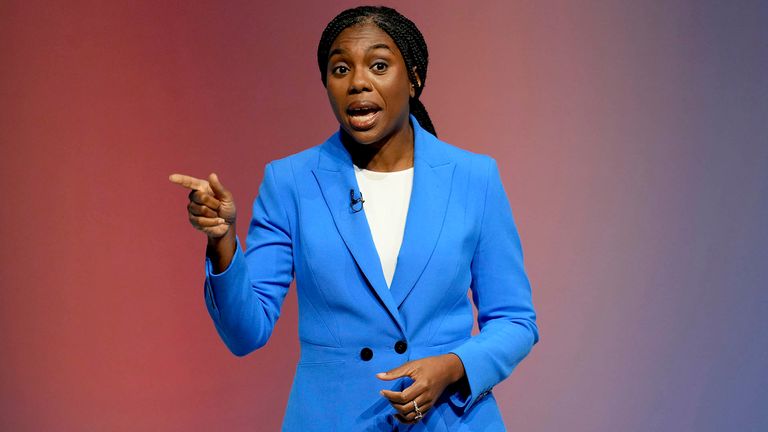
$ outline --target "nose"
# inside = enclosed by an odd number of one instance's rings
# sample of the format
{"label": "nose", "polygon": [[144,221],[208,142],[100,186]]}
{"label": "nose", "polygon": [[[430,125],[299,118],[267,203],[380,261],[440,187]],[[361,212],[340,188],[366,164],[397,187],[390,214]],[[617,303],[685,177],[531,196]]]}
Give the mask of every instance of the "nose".
{"label": "nose", "polygon": [[371,91],[371,86],[365,68],[355,68],[350,74],[350,79],[348,91],[349,94],[354,94],[359,93],[365,91]]}

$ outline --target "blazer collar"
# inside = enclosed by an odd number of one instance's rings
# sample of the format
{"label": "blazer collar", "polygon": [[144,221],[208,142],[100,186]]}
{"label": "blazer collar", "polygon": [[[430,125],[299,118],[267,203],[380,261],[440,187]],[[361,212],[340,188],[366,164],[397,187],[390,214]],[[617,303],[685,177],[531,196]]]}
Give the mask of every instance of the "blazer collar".
{"label": "blazer collar", "polygon": [[[443,150],[444,143],[438,140],[434,135],[423,129],[414,116],[410,113],[409,118],[414,130],[414,166],[420,161],[426,163],[431,167],[441,166],[450,162]],[[341,132],[339,129],[321,145],[321,150],[318,165],[319,169],[330,171],[342,171],[347,169],[353,172],[351,156],[341,141]]]}
{"label": "blazer collar", "polygon": [[410,114],[410,120],[414,130],[414,177],[402,245],[400,249],[391,287],[387,287],[380,262],[364,211],[353,212],[350,206],[350,188],[359,191],[351,157],[341,141],[341,132],[337,130],[321,147],[317,168],[312,170],[320,187],[325,201],[332,215],[337,229],[359,267],[380,300],[405,333],[405,324],[399,312],[400,306],[412,290],[427,264],[434,250],[443,225],[451,189],[452,179],[455,164],[444,153],[445,144],[421,127],[414,116]]}

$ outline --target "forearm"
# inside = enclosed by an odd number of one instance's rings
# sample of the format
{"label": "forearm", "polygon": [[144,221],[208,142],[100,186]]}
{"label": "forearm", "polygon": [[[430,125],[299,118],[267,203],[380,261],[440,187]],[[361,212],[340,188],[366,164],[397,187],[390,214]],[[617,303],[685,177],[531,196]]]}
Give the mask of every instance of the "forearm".
{"label": "forearm", "polygon": [[210,240],[206,251],[206,297],[209,311],[222,338],[233,353],[243,355],[266,344],[273,330],[280,313],[281,306],[293,279],[293,244],[290,234],[290,221],[278,195],[278,191],[284,191],[274,181],[271,165],[267,164],[264,179],[253,205],[253,212],[246,240],[248,247],[244,250],[235,232],[234,221],[230,221],[230,229],[221,238]]}
{"label": "forearm", "polygon": [[227,267],[218,273],[214,271],[212,258],[208,257],[206,266],[207,270],[206,287],[209,310],[217,329],[223,340],[233,353],[237,355],[244,355],[264,345],[269,338],[277,315],[265,309],[266,303],[259,300],[248,276],[248,268],[238,242],[236,240],[233,257]]}

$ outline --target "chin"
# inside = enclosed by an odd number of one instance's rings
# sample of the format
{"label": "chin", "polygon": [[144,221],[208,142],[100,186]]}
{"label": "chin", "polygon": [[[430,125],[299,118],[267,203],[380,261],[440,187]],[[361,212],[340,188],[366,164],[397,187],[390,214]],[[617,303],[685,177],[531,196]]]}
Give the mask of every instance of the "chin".
{"label": "chin", "polygon": [[367,130],[363,131],[355,130],[348,126],[344,128],[346,132],[356,143],[363,145],[369,145],[377,142],[383,139],[384,137],[377,129],[377,127]]}

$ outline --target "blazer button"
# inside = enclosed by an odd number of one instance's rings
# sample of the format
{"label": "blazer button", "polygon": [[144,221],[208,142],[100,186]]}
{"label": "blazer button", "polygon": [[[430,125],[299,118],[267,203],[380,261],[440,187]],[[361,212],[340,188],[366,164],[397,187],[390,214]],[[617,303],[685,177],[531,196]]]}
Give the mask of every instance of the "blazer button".
{"label": "blazer button", "polygon": [[396,352],[399,354],[402,354],[406,352],[407,348],[407,343],[401,340],[396,342],[394,347]]}
{"label": "blazer button", "polygon": [[370,348],[366,347],[365,347],[361,350],[360,354],[360,358],[364,361],[368,361],[371,360],[373,356],[373,352]]}

